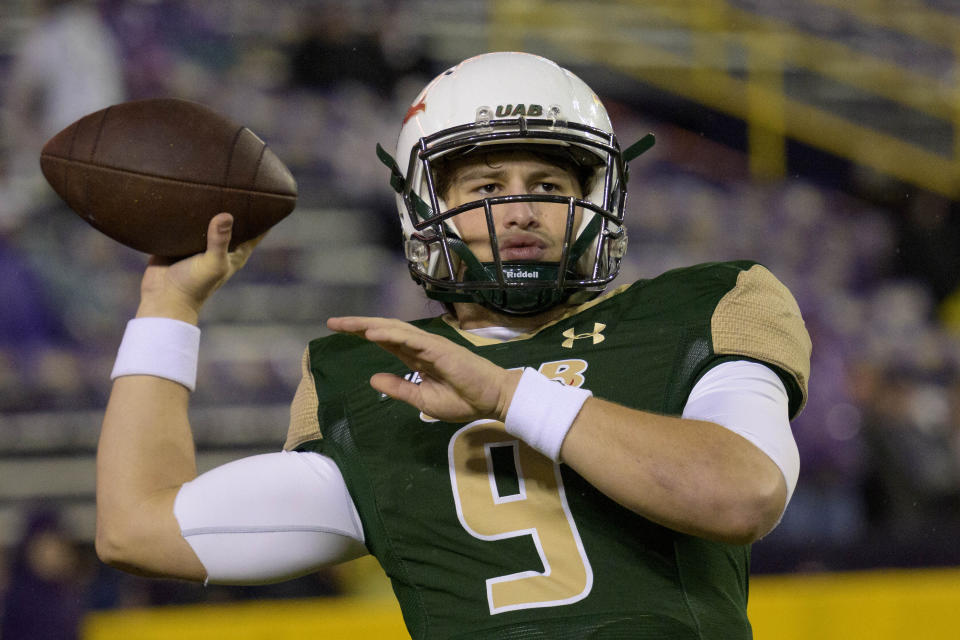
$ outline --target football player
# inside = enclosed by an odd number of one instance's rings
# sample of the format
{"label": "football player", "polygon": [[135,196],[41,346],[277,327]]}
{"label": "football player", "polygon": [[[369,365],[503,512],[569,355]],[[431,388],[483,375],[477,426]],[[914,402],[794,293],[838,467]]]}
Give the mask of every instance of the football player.
{"label": "football player", "polygon": [[765,267],[748,261],[697,265],[609,290],[627,246],[624,219],[628,162],[652,145],[651,136],[622,150],[601,102],[580,79],[547,59],[523,53],[491,53],[466,60],[433,79],[406,113],[394,157],[378,149],[392,176],[410,273],[430,297],[445,303],[447,314],[409,323],[387,318],[343,317],[327,321],[333,335],[313,341],[305,351],[284,451],[236,461],[196,477],[187,405],[196,377],[199,311],[204,300],[245,263],[255,241],[228,253],[231,217],[224,213],[211,220],[207,252],[168,266],[154,259],[144,277],[138,317],[129,323],[118,356],[98,454],[98,551],[106,562],[143,573],[225,583],[255,583],[285,579],[370,552],[391,579],[410,633],[414,638],[750,638],[747,606],[749,545],[776,526],[795,487],[800,463],[789,423],[805,403],[811,344],[791,293]]}

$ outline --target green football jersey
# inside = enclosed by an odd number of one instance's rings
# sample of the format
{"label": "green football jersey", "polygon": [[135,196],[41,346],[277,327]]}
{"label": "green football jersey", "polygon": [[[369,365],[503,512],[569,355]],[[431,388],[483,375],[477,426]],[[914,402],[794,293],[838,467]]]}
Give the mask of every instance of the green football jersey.
{"label": "green football jersey", "polygon": [[[752,636],[746,615],[750,548],[710,541],[670,530],[618,505],[564,464],[556,464],[506,432],[500,422],[485,420],[459,425],[438,421],[369,387],[373,372],[391,372],[416,382],[420,375],[377,346],[351,335],[339,334],[312,341],[305,357],[305,376],[294,402],[287,448],[321,452],[336,460],[361,517],[367,546],[391,579],[412,638],[496,638],[500,639],[645,638],[738,640]],[[535,332],[506,342],[477,338],[442,317],[413,322],[416,326],[445,337],[505,368],[533,367],[550,378],[591,390],[595,396],[641,410],[679,416],[695,382],[714,365],[735,358],[767,363],[781,376],[789,392],[792,416],[804,403],[811,345],[791,294],[764,267],[748,262],[708,264],[675,271],[626,286],[579,307]]]}

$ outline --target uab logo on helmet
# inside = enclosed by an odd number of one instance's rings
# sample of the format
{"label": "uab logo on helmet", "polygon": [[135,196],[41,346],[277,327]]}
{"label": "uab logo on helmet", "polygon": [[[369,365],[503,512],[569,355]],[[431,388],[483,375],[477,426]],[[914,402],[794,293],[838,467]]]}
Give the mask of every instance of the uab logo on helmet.
{"label": "uab logo on helmet", "polygon": [[525,105],[520,103],[515,105],[509,104],[496,106],[496,116],[499,118],[522,116],[538,117],[543,115],[543,107],[538,104]]}

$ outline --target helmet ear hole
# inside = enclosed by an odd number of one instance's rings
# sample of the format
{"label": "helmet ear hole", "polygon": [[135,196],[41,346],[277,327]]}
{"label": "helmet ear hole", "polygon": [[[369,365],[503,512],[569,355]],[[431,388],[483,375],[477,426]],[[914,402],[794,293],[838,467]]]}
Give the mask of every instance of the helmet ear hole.
{"label": "helmet ear hole", "polygon": [[405,258],[410,262],[422,265],[426,265],[429,260],[431,251],[428,244],[423,240],[422,236],[416,236],[406,239],[404,245]]}

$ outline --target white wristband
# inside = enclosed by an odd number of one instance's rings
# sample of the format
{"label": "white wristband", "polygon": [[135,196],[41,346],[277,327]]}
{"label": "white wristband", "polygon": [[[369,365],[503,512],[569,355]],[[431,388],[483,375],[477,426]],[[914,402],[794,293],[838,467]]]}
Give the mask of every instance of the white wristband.
{"label": "white wristband", "polygon": [[111,376],[111,381],[123,376],[146,375],[168,379],[181,384],[191,391],[195,391],[200,335],[200,329],[192,324],[169,318],[149,317],[132,319],[127,324]]}
{"label": "white wristband", "polygon": [[570,386],[548,378],[531,368],[525,368],[506,415],[504,423],[507,432],[521,439],[529,445],[554,461],[559,461],[560,447],[582,406],[593,393],[588,390]]}

